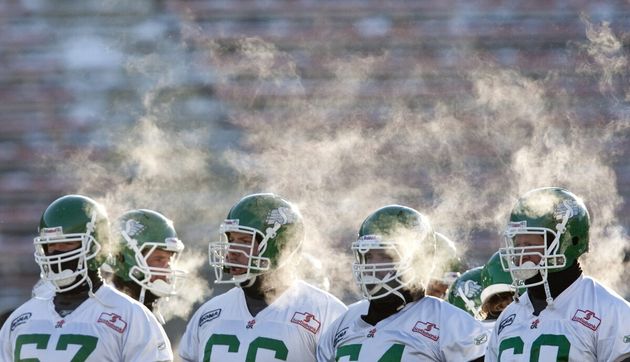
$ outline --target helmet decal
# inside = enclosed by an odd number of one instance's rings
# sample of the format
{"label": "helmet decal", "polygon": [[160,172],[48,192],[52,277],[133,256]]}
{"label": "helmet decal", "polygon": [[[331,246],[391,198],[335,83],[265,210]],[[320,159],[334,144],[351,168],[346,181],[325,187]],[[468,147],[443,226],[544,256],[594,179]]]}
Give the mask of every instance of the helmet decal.
{"label": "helmet decal", "polygon": [[459,292],[460,293],[464,295],[468,298],[472,298],[479,294],[482,288],[480,284],[477,281],[473,280],[468,280],[458,283],[458,284],[457,288]]}
{"label": "helmet decal", "polygon": [[124,231],[128,236],[133,237],[138,234],[145,229],[145,226],[138,221],[134,219],[130,219],[125,222],[125,227]]}
{"label": "helmet decal", "polygon": [[297,220],[297,215],[290,208],[284,207],[280,207],[272,210],[268,213],[266,220],[267,224],[272,225],[278,224],[282,225],[295,223]]}

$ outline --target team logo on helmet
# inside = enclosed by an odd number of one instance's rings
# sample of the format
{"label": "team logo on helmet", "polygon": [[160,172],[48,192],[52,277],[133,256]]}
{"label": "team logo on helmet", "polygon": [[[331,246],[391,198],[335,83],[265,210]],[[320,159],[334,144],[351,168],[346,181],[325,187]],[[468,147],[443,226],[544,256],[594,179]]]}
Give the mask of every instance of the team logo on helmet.
{"label": "team logo on helmet", "polygon": [[292,209],[285,207],[279,207],[279,208],[271,210],[268,214],[266,219],[266,223],[270,225],[278,224],[283,225],[288,224],[292,224],[296,222],[298,218],[296,214]]}
{"label": "team logo on helmet", "polygon": [[145,229],[145,226],[136,220],[132,219],[130,219],[125,222],[125,230],[124,230],[128,236],[132,237],[140,232]]}
{"label": "team logo on helmet", "polygon": [[578,206],[575,200],[563,200],[562,202],[557,204],[554,209],[554,218],[558,221],[562,221],[567,213],[568,211],[568,218],[578,214],[579,210]]}
{"label": "team logo on helmet", "polygon": [[480,284],[473,280],[467,280],[462,283],[460,282],[457,287],[467,298],[472,298],[479,294],[481,292],[482,288]]}

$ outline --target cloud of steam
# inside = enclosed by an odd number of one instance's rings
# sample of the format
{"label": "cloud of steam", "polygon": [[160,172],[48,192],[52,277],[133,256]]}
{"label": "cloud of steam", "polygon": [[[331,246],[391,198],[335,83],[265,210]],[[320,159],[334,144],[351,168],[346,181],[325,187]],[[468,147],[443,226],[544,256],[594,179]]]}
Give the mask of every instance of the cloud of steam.
{"label": "cloud of steam", "polygon": [[200,273],[207,264],[207,258],[200,254],[196,253],[192,253],[188,254],[184,253],[184,255],[179,261],[177,267],[188,272],[187,276],[180,282],[178,294],[163,301],[159,307],[161,313],[165,320],[168,321],[175,317],[178,317],[186,320],[194,311],[192,309],[194,305],[205,300],[211,294],[207,287],[208,282],[205,276]]}
{"label": "cloud of steam", "polygon": [[[57,170],[75,183],[79,192],[99,196],[113,217],[130,208],[153,208],[174,220],[181,239],[191,247],[191,268],[205,268],[206,247],[231,205],[246,194],[263,191],[276,193],[299,205],[306,226],[305,256],[290,275],[303,277],[349,302],[359,297],[352,278],[350,246],[362,221],[377,208],[393,203],[412,207],[429,217],[435,229],[453,239],[471,267],[480,264],[500,246],[500,232],[504,229],[510,209],[521,194],[533,188],[552,185],[565,187],[584,198],[593,218],[590,254],[584,258],[584,270],[622,294],[629,294],[627,264],[623,265],[623,248],[628,246],[628,235],[619,219],[620,198],[612,165],[622,151],[614,152],[628,135],[630,117],[615,99],[625,99],[628,90],[609,86],[625,67],[626,57],[616,45],[617,39],[607,26],[587,26],[587,42],[576,47],[588,60],[589,73],[600,77],[599,87],[611,101],[609,112],[588,120],[579,119],[574,108],[583,106],[576,95],[563,88],[556,73],[535,80],[519,72],[476,60],[474,52],[460,55],[472,59],[472,70],[453,75],[470,88],[452,95],[432,87],[432,74],[421,65],[381,81],[383,73],[397,67],[389,53],[366,56],[322,56],[324,78],[311,83],[289,55],[258,37],[224,40],[207,39],[193,22],[184,20],[182,27],[183,43],[204,53],[203,69],[172,59],[188,59],[174,46],[172,58],[151,56],[128,62],[129,72],[155,81],[147,81],[143,100],[144,110],[133,125],[117,125],[98,134],[97,146],[104,139],[115,147],[113,154],[75,154]],[[183,73],[206,80],[212,72],[212,95],[222,106],[202,115],[221,112],[225,118],[200,118],[193,122],[177,121],[177,102],[188,94],[176,90]],[[180,301],[186,308],[210,292],[207,286],[193,289],[202,293]],[[230,142],[214,142],[228,134]]]}
{"label": "cloud of steam", "polygon": [[[390,61],[387,54],[376,57],[348,57],[332,60],[323,66],[334,76],[311,87],[295,76],[295,67],[284,63],[274,72],[269,70],[270,59],[290,59],[287,55],[258,39],[244,38],[234,42],[205,43],[210,54],[208,58],[220,74],[222,64],[232,64],[229,59],[239,59],[238,67],[249,72],[250,82],[236,82],[230,76],[238,72],[230,65],[218,86],[220,94],[239,94],[232,98],[235,111],[229,113],[229,122],[244,131],[240,147],[225,152],[227,163],[254,189],[276,192],[299,204],[307,224],[306,252],[319,258],[331,281],[331,290],[339,296],[353,291],[350,269],[349,244],[354,240],[359,224],[370,212],[383,205],[397,203],[413,207],[430,216],[438,231],[443,231],[458,242],[460,249],[475,249],[474,233],[480,230],[490,230],[493,239],[482,244],[497,247],[511,207],[519,195],[532,188],[551,185],[563,186],[584,197],[595,215],[591,256],[585,259],[586,271],[622,293],[627,293],[621,249],[628,244],[616,214],[622,201],[616,187],[610,147],[619,142],[618,129],[627,132],[628,118],[606,120],[603,127],[575,118],[572,95],[557,87],[556,75],[550,73],[547,79],[532,79],[518,72],[480,63],[465,76],[473,91],[452,102],[438,100],[426,106],[411,104],[395,91],[367,97],[379,69]],[[295,83],[306,98],[297,97],[287,104],[280,96],[285,84],[294,96]],[[425,82],[401,82],[402,89],[424,91]],[[246,63],[265,58],[261,70]],[[599,268],[612,263],[614,268]],[[412,74],[422,74],[421,70],[415,69]],[[262,53],[251,54],[253,48]]]}

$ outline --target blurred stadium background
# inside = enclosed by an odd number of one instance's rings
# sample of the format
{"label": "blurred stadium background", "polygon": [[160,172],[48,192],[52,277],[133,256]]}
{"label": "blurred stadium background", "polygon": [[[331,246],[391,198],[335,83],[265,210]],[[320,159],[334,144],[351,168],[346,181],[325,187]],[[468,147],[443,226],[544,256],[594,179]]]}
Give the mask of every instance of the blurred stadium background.
{"label": "blurred stadium background", "polygon": [[[461,119],[474,124],[474,112],[465,106],[466,95],[475,90],[468,74],[480,64],[490,64],[498,71],[514,70],[527,79],[545,81],[555,91],[568,94],[570,119],[586,134],[594,134],[616,122],[607,153],[621,202],[616,209],[617,221],[626,231],[630,223],[630,145],[629,141],[630,87],[627,62],[630,43],[630,3],[626,1],[380,1],[376,0],[326,1],[305,0],[217,1],[169,0],[155,1],[61,1],[25,0],[1,2],[0,11],[0,312],[15,307],[27,299],[39,272],[32,258],[32,242],[42,210],[59,195],[85,189],[78,179],[62,165],[71,158],[77,166],[76,154],[88,148],[85,165],[98,165],[100,161],[116,163],[120,155],[107,130],[124,129],[149,116],[158,127],[168,130],[195,129],[211,124],[204,144],[190,144],[215,154],[236,149],[256,153],[258,148],[242,141],[253,127],[245,121],[233,121],[246,111],[261,120],[277,121],[279,113],[294,101],[330,105],[330,100],[345,96],[331,82],[357,76],[355,68],[331,70],[330,63],[337,60],[387,57],[387,61],[373,67],[353,93],[352,107],[365,129],[382,126],[383,94],[405,104],[406,109],[437,110],[435,104],[445,104],[452,109],[461,105]],[[212,170],[213,182],[225,175],[225,192],[233,197],[257,182],[250,180],[242,186],[230,188],[234,170],[212,157],[204,166]],[[498,235],[480,227],[467,235],[478,240],[471,256],[482,260],[496,250]],[[190,228],[181,215],[172,215],[184,237],[207,240],[204,221],[196,220]],[[467,149],[469,159],[493,172],[493,156],[482,143]],[[599,29],[615,36],[601,43],[603,60],[583,47]],[[409,172],[409,184],[425,185],[422,173]],[[106,195],[107,182],[89,189],[100,197]],[[297,78],[304,92],[293,92]],[[595,68],[600,62],[615,63],[610,67]],[[240,64],[244,53],[253,64]],[[347,115],[340,108],[337,115],[341,120]],[[206,222],[214,226],[220,218]],[[255,36],[244,44],[239,40]],[[205,251],[200,240],[198,250]]]}

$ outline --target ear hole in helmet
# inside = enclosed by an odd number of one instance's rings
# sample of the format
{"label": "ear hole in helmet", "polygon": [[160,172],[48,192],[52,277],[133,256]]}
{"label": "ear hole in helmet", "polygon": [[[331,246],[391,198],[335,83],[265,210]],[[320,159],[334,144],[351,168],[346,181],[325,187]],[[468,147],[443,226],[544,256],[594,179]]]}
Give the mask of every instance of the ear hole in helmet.
{"label": "ear hole in helmet", "polygon": [[578,245],[579,241],[580,240],[578,236],[574,236],[571,240],[572,240],[572,244],[575,246],[576,245]]}

